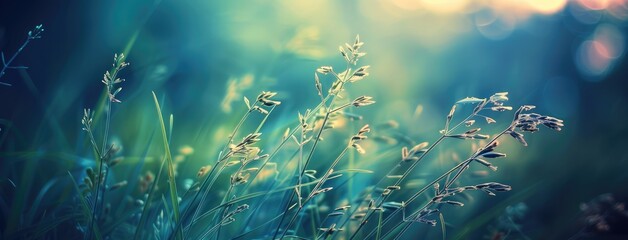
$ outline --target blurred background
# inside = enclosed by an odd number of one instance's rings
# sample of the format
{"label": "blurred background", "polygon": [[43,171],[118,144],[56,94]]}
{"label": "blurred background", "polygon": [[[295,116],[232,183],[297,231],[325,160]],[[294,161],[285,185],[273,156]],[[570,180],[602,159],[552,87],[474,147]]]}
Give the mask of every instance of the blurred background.
{"label": "blurred background", "polygon": [[[565,239],[586,232],[614,236],[625,235],[628,228],[626,216],[608,220],[608,229],[591,223],[587,207],[612,195],[611,209],[619,209],[627,199],[628,137],[628,64],[625,58],[628,29],[628,0],[488,0],[260,1],[137,0],[133,1],[69,1],[5,0],[0,3],[0,49],[6,57],[12,55],[25,40],[27,32],[40,23],[44,25],[43,38],[32,41],[15,60],[14,65],[29,66],[27,70],[8,70],[0,80],[13,86],[0,86],[0,177],[29,183],[25,187],[12,190],[3,181],[2,192],[5,196],[25,196],[31,200],[48,180],[92,164],[89,147],[80,124],[83,108],[94,108],[102,97],[102,74],[109,69],[114,53],[125,52],[131,65],[122,75],[126,80],[113,111],[112,138],[120,143],[131,165],[134,157],[141,156],[156,126],[151,90],[164,102],[164,113],[173,113],[175,121],[172,143],[175,149],[188,147],[195,152],[180,168],[179,174],[193,176],[199,168],[213,161],[226,136],[244,112],[243,95],[253,99],[262,90],[277,91],[282,102],[265,128],[282,133],[287,125],[296,122],[296,113],[315,106],[318,102],[313,79],[313,70],[322,65],[345,66],[337,50],[338,45],[352,41],[358,33],[367,53],[361,63],[371,65],[371,76],[348,89],[349,98],[365,95],[373,96],[378,104],[354,111],[364,119],[347,124],[350,133],[366,123],[376,126],[392,125],[415,142],[435,141],[453,102],[468,96],[487,97],[496,92],[509,92],[511,106],[536,105],[536,112],[565,119],[565,128],[559,133],[544,129],[527,137],[530,146],[522,147],[510,138],[503,142],[509,157],[497,163],[501,170],[486,176],[488,180],[511,184],[514,190],[491,199],[479,194],[461,210],[451,208],[443,214],[450,225],[448,235],[474,239],[490,238],[507,234],[514,239]],[[443,170],[448,164],[471,153],[470,147],[454,141],[449,145],[454,151],[442,148],[430,164],[418,168],[417,176]],[[384,144],[396,149],[409,144],[382,138],[366,146],[376,153]],[[357,160],[351,164],[374,171],[386,159]],[[511,120],[510,112],[494,116],[502,125]],[[499,131],[499,125],[481,126],[489,132]],[[504,223],[503,216],[514,212],[518,215]],[[439,234],[439,229],[420,228]]]}

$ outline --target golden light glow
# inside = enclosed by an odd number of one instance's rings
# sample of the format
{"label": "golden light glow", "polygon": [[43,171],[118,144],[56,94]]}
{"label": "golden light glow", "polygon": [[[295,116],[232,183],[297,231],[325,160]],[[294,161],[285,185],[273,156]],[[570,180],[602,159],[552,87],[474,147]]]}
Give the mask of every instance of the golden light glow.
{"label": "golden light glow", "polygon": [[185,156],[190,155],[194,153],[194,149],[190,146],[184,145],[186,146],[182,146],[179,150],[179,152],[180,154]]}
{"label": "golden light glow", "polygon": [[464,11],[469,3],[469,0],[422,0],[423,7],[431,11],[439,13],[458,13]]}
{"label": "golden light glow", "polygon": [[535,10],[540,13],[545,14],[552,14],[557,12],[563,9],[567,3],[567,0],[527,0],[527,4],[534,10]]}

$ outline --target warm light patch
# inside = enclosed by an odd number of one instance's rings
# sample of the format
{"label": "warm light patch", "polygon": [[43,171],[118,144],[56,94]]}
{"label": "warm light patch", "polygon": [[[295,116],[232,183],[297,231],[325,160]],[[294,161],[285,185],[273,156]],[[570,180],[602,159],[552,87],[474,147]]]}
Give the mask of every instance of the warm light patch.
{"label": "warm light patch", "polygon": [[527,0],[528,5],[533,9],[541,13],[546,14],[552,14],[557,12],[563,9],[567,3],[567,0]]}
{"label": "warm light patch", "polygon": [[444,13],[455,13],[464,11],[468,5],[469,1],[467,0],[422,0],[423,6],[427,9],[435,12]]}
{"label": "warm light patch", "polygon": [[187,145],[183,146],[179,149],[179,152],[180,154],[185,156],[190,155],[194,153],[194,149],[190,146]]}

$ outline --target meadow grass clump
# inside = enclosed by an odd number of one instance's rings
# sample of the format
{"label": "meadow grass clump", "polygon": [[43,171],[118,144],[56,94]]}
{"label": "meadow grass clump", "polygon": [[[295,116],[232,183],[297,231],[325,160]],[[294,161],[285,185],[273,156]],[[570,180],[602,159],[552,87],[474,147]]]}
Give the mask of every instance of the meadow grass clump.
{"label": "meadow grass clump", "polygon": [[[242,115],[238,121],[224,123],[232,128],[224,142],[207,142],[201,144],[217,150],[217,156],[208,157],[193,176],[177,170],[182,159],[173,150],[174,115],[165,115],[162,102],[153,91],[155,134],[160,144],[147,143],[145,154],[156,154],[156,166],[144,165],[144,160],[120,167],[123,162],[120,149],[110,138],[110,123],[114,104],[122,102],[118,98],[123,80],[117,76],[128,65],[123,54],[115,54],[112,70],[106,72],[102,81],[104,85],[104,103],[95,110],[84,109],[81,123],[93,153],[93,167],[82,168],[79,177],[69,171],[75,196],[67,202],[78,204],[78,211],[74,210],[65,221],[71,222],[84,239],[405,239],[414,223],[436,226],[440,223],[443,236],[446,231],[444,211],[451,207],[463,207],[467,202],[456,197],[474,191],[492,195],[513,190],[510,185],[491,181],[473,182],[466,178],[472,165],[482,166],[491,171],[498,171],[494,160],[506,157],[499,147],[505,135],[526,146],[525,133],[538,131],[541,125],[561,131],[563,120],[531,112],[535,106],[525,105],[517,108],[510,123],[500,131],[491,134],[485,130],[497,122],[492,115],[515,109],[507,105],[508,93],[500,92],[485,98],[467,97],[455,103],[444,120],[444,127],[433,143],[413,141],[401,131],[389,136],[384,134],[387,128],[395,128],[399,126],[394,120],[383,125],[370,123],[358,113],[376,102],[371,96],[351,93],[350,88],[368,78],[370,65],[358,65],[367,54],[361,50],[364,44],[357,35],[354,41],[340,47],[339,52],[344,61],[344,67],[322,66],[313,72],[313,85],[320,101],[296,114],[291,127],[272,123],[275,109],[291,99],[283,99],[277,92],[262,91],[254,98],[242,97]],[[445,171],[431,174],[425,182],[413,183],[415,187],[409,187],[420,164],[435,156],[435,150],[450,141],[472,141],[474,146],[470,155]],[[40,224],[36,236],[52,235],[57,225]],[[118,171],[131,172],[130,178],[111,177]],[[368,159],[391,169],[379,169],[366,164]],[[183,155],[192,153],[188,148]],[[460,114],[466,110],[472,110],[467,114]]]}

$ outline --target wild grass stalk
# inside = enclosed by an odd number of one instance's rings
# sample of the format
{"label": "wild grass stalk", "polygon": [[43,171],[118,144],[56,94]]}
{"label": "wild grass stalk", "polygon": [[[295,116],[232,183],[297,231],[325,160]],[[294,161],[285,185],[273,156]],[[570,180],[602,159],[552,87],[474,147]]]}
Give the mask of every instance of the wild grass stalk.
{"label": "wild grass stalk", "polygon": [[[522,134],[516,131],[516,127],[524,131],[533,132],[538,130],[537,125],[541,124],[556,130],[560,130],[563,124],[561,120],[550,117],[537,114],[525,114],[524,111],[532,110],[534,106],[526,105],[519,108],[515,113],[514,119],[507,128],[492,137],[492,139],[468,158],[452,169],[457,172],[452,178],[445,182],[444,187],[440,189],[437,186],[435,197],[433,198],[421,208],[410,215],[410,219],[416,218],[420,220],[423,216],[420,215],[428,211],[429,207],[443,202],[445,198],[452,196],[457,193],[469,190],[481,190],[486,192],[492,196],[493,192],[510,191],[510,186],[498,183],[488,183],[471,186],[452,188],[452,186],[461,176],[464,171],[466,171],[471,163],[477,162],[494,170],[498,169],[482,157],[490,159],[507,156],[505,154],[494,151],[498,145],[498,139],[506,134],[511,136],[524,145],[527,145]],[[410,226],[411,221],[405,221],[397,224],[393,229],[402,224],[403,228],[395,239],[401,238],[403,234]],[[409,204],[422,194],[426,190],[422,189],[407,200],[405,204]],[[437,178],[440,180],[452,173],[451,170]],[[444,201],[447,203],[462,206],[462,203],[449,201]],[[426,186],[435,186],[436,182]]]}
{"label": "wild grass stalk", "polygon": [[[379,181],[376,186],[382,183],[387,178],[391,176],[396,172],[396,168],[401,168],[403,163],[406,162],[411,161],[411,165],[407,167],[401,176],[395,177],[398,179],[390,186],[398,186],[402,183],[404,179],[408,177],[420,162],[437,146],[450,134],[464,123],[468,121],[477,115],[481,111],[483,107],[478,107],[468,116],[453,127],[449,126],[456,108],[456,105],[454,105],[447,117],[445,127],[441,132],[441,136],[430,146],[425,142],[414,146],[412,149],[402,148],[402,161],[392,169],[384,176]],[[375,202],[375,206],[371,209],[367,209],[367,211],[357,228],[351,236],[350,239],[354,239],[361,229],[368,221],[374,213],[376,209],[380,208],[390,196],[390,191],[386,194],[381,194]],[[485,105],[489,102],[478,105]]]}
{"label": "wild grass stalk", "polygon": [[[15,59],[26,47],[32,40],[39,39],[41,38],[44,31],[43,25],[38,25],[32,30],[28,32],[26,40],[24,42],[12,56],[7,60],[5,58],[4,52],[0,52],[0,56],[2,61],[2,68],[0,71],[0,80],[4,75],[7,69],[28,69],[24,66],[15,66],[11,65]],[[0,85],[8,86],[12,86],[10,83],[0,82]]]}
{"label": "wild grass stalk", "polygon": [[[90,169],[87,170],[87,176],[84,180],[87,189],[93,191],[92,196],[91,217],[89,221],[89,226],[85,235],[85,239],[91,238],[94,233],[99,215],[98,206],[103,209],[105,205],[105,197],[106,185],[109,168],[119,163],[112,158],[117,150],[113,144],[108,145],[109,126],[111,119],[111,104],[122,102],[115,97],[122,89],[121,87],[116,88],[114,87],[125,80],[118,77],[118,73],[123,69],[129,65],[125,60],[125,56],[116,54],[114,57],[113,70],[105,72],[102,82],[106,86],[105,91],[107,96],[105,118],[105,130],[103,134],[102,147],[99,148],[94,136],[93,129],[93,112],[89,109],[85,109],[82,121],[81,122],[83,126],[82,130],[87,133],[98,164],[97,172],[95,173]],[[121,182],[120,185],[125,185],[126,183]]]}
{"label": "wild grass stalk", "polygon": [[[509,191],[511,186],[495,183],[477,184],[479,185],[454,188],[452,186],[468,168],[471,163],[478,162],[496,172],[497,168],[489,162],[481,158],[493,158],[504,157],[507,155],[497,152],[493,152],[498,145],[497,139],[507,133],[526,147],[527,143],[520,132],[515,129],[530,132],[538,131],[538,125],[544,125],[552,129],[560,130],[563,124],[561,120],[555,118],[534,113],[530,114],[522,113],[534,109],[534,106],[524,105],[517,110],[513,120],[508,127],[491,138],[491,140],[469,157],[432,181],[410,197],[407,201],[402,202],[401,207],[392,212],[383,223],[385,225],[391,220],[393,216],[401,211],[405,211],[406,206],[415,200],[424,193],[431,188],[436,188],[436,196],[426,203],[423,207],[411,214],[401,222],[398,222],[389,233],[391,233],[401,225],[403,228],[396,238],[400,238],[409,227],[412,222],[420,222],[435,225],[436,221],[427,219],[428,216],[438,212],[438,209],[427,209],[431,206],[443,203],[459,206],[464,204],[454,201],[444,201],[445,198],[450,197],[458,193],[468,190],[481,190],[486,192],[490,195],[494,195],[493,191]],[[498,93],[487,100],[488,99],[475,99],[470,102],[480,102],[476,107],[475,112],[482,109],[486,109],[486,104],[491,101],[495,106],[487,108],[496,111],[502,111],[510,108],[498,103],[504,102],[495,99],[503,99],[507,100],[505,93]],[[472,129],[462,134],[445,134],[443,135],[450,138],[469,139],[476,139],[478,130]],[[439,188],[439,182],[447,178],[443,189]],[[469,102],[464,98],[461,102]],[[374,234],[372,230],[368,237]]]}
{"label": "wild grass stalk", "polygon": [[[231,183],[224,197],[220,204],[224,204],[230,196],[236,185],[244,184],[248,182],[248,177],[244,180],[244,176],[250,176],[252,171],[258,171],[254,168],[245,169],[252,159],[246,159],[242,159],[239,167],[231,177]],[[262,120],[258,125],[253,134],[258,134],[266,122],[268,118],[277,106],[278,105],[273,105],[270,110],[264,114],[264,118]],[[218,216],[222,219],[226,219],[230,205],[227,205]],[[218,239],[220,239],[220,233],[221,225],[219,225],[217,230],[216,237]],[[268,155],[263,155],[264,159]],[[240,176],[240,173],[244,173],[244,174]],[[299,185],[301,184],[299,181]],[[243,211],[239,211],[239,213]]]}
{"label": "wild grass stalk", "polygon": [[[323,66],[317,69],[317,72],[323,74],[332,74],[336,79],[329,90],[327,95],[332,97],[328,106],[325,102],[326,98],[323,98],[322,84],[321,84],[317,73],[315,73],[315,84],[318,93],[322,100],[325,112],[322,122],[316,135],[313,139],[313,144],[303,165],[298,178],[303,178],[308,165],[310,162],[323,133],[326,128],[330,115],[352,105],[359,107],[369,105],[373,103],[371,97],[363,96],[351,102],[334,108],[334,102],[336,98],[344,89],[346,82],[353,82],[361,80],[368,75],[368,70],[369,66],[360,67],[354,71],[349,67],[357,64],[357,61],[367,53],[359,52],[364,43],[360,41],[359,36],[357,36],[353,44],[346,44],[346,51],[341,45],[340,51],[347,64],[346,70],[340,73],[336,73],[331,66]],[[281,235],[282,239],[302,208],[301,199],[296,199],[299,203],[299,207],[294,215],[288,223],[288,225]],[[284,211],[285,212],[289,211],[291,207],[291,203],[298,192],[294,192],[290,197]],[[278,235],[284,219],[286,215],[283,215],[274,233],[273,240]],[[318,191],[315,186],[310,195]],[[302,193],[298,193],[299,197]],[[338,159],[333,162],[337,162]]]}
{"label": "wild grass stalk", "polygon": [[[214,182],[217,177],[213,176],[214,171],[220,167],[220,169],[216,175],[220,175],[220,173],[223,169],[224,165],[220,166],[226,158],[223,156],[223,152],[226,156],[227,147],[233,142],[235,135],[253,110],[250,108],[241,119],[235,127],[233,131],[229,136],[229,138],[227,142],[219,153],[218,159],[211,169],[209,173],[204,176],[203,181],[200,186],[200,190],[196,192],[190,203],[190,207],[187,207],[182,216],[186,216],[188,211],[192,209],[191,205],[192,206],[200,194],[201,198],[199,203],[195,209],[191,222],[189,225],[190,227],[195,221],[202,208],[204,202]],[[253,104],[253,106],[257,106],[257,99]],[[180,222],[176,228],[178,229],[180,226]],[[247,101],[247,106],[248,104],[248,98]]]}
{"label": "wild grass stalk", "polygon": [[[371,131],[368,125],[366,125],[360,129],[359,132],[350,139],[349,143],[341,152],[332,163],[327,170],[320,180],[311,191],[309,195],[305,199],[299,206],[295,213],[286,226],[286,229],[288,229],[291,227],[299,213],[303,208],[303,204],[307,204],[312,198],[322,193],[329,191],[333,189],[333,187],[321,188],[325,183],[334,171],[334,169],[338,163],[344,156],[351,147],[355,148],[359,151],[363,151],[358,143],[360,141],[366,139],[366,133]],[[282,238],[284,237],[287,231],[286,230],[281,237]]]}
{"label": "wild grass stalk", "polygon": [[[186,208],[186,212],[190,209],[199,195],[202,195],[200,201],[195,210],[190,223],[186,228],[188,229],[197,222],[198,216],[202,209],[206,198],[218,177],[227,166],[226,160],[232,157],[237,156],[246,155],[253,149],[259,149],[257,148],[250,148],[250,145],[258,141],[260,135],[259,131],[266,121],[268,116],[275,106],[280,104],[280,102],[270,99],[277,94],[276,93],[270,92],[262,92],[257,98],[255,102],[252,105],[246,97],[245,100],[248,110],[236,126],[234,130],[229,137],[227,142],[219,153],[219,158],[210,171],[205,177],[199,191],[195,195],[190,203],[190,207]],[[258,126],[255,132],[246,136],[243,141],[237,144],[233,144],[233,140],[236,134],[244,122],[252,112],[256,112],[256,111],[266,115]],[[267,106],[272,107],[270,111],[266,110],[261,106]],[[213,175],[215,169],[219,170]],[[259,160],[257,159],[247,159],[250,160]],[[229,196],[226,194],[225,199]],[[216,229],[220,229],[219,225]],[[179,228],[180,224],[176,226]]]}

